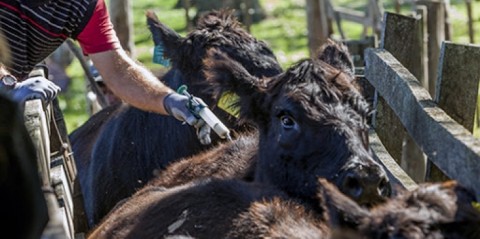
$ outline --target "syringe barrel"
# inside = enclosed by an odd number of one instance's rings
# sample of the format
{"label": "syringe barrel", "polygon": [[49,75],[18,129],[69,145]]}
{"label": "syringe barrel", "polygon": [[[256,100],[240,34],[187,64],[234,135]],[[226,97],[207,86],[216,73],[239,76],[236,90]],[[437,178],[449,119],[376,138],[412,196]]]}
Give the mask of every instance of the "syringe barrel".
{"label": "syringe barrel", "polygon": [[201,109],[199,113],[198,113],[203,120],[215,131],[217,135],[218,135],[223,139],[227,138],[229,135],[229,130],[213,113],[209,108],[205,107]]}

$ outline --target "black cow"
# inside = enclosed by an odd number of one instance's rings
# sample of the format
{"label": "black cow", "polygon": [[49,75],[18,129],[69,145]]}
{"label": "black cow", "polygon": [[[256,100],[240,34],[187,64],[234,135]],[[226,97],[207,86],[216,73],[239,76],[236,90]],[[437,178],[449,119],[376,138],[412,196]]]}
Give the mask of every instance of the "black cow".
{"label": "black cow", "polygon": [[[183,124],[174,118],[143,111],[126,105],[116,105],[101,111],[73,133],[70,138],[77,163],[78,175],[85,203],[85,209],[90,227],[94,225],[120,200],[131,195],[153,177],[153,170],[163,168],[168,164],[180,158],[196,154],[211,147],[200,144],[193,127]],[[199,20],[196,29],[189,33],[186,37],[182,37],[172,30],[158,21],[152,12],[147,13],[148,22],[156,44],[162,44],[165,50],[164,55],[171,60],[171,68],[161,80],[174,89],[183,84],[189,85],[189,92],[203,99],[220,119],[230,127],[240,132],[250,130],[248,126],[238,125],[235,118],[215,105],[220,98],[203,91],[205,87],[205,78],[202,71],[204,58],[207,50],[213,48],[220,50],[239,62],[252,74],[258,77],[277,75],[282,70],[271,50],[265,43],[257,40],[243,29],[233,16],[231,11],[223,10],[209,13]],[[213,140],[219,141],[215,134]]]}
{"label": "black cow", "polygon": [[[312,158],[320,158],[318,164],[325,163],[314,175],[324,177],[335,182],[342,190],[360,203],[367,205],[381,199],[378,195],[378,189],[387,190],[381,195],[388,195],[389,187],[383,171],[372,159],[368,147],[368,127],[365,120],[370,108],[354,83],[353,65],[349,57],[348,50],[344,45],[329,41],[320,48],[316,61],[303,61],[290,69],[290,71],[275,77],[274,82],[283,79],[284,87],[271,83],[268,90],[285,90],[272,95],[279,99],[297,102],[296,111],[281,119],[290,122],[291,116],[299,119],[293,122],[299,127],[299,120],[306,126],[275,133],[286,137],[264,141],[272,135],[263,135],[264,140],[259,141],[258,137],[262,138],[262,131],[246,134],[233,142],[224,144],[212,150],[170,164],[166,170],[161,170],[158,177],[154,178],[149,184],[155,186],[170,187],[182,184],[198,178],[214,177],[219,178],[241,178],[245,180],[276,181],[288,180],[284,174],[293,174],[288,170],[300,168],[299,159],[289,162],[288,158],[304,158],[303,152],[310,152]],[[256,122],[260,130],[269,128],[271,123],[279,120],[273,112],[261,113],[267,110],[257,108],[265,102],[249,99],[258,96],[251,93],[254,82],[250,82],[243,86],[233,84],[229,86],[234,90],[246,90],[242,94],[241,108],[244,112],[240,120]],[[311,105],[321,105],[320,110],[312,111],[304,101],[309,101],[305,93],[318,94],[319,100]],[[311,83],[308,79],[314,82],[321,74],[325,84],[314,88],[317,92],[301,88]],[[247,77],[243,72],[235,72],[234,68],[231,75],[210,75],[210,77],[224,78]],[[310,182],[310,192],[314,191],[314,178],[301,178],[302,182],[296,182],[304,187],[303,182]],[[316,139],[321,140],[321,147],[307,141],[311,138]],[[269,148],[284,148],[285,154],[274,155],[282,151],[269,150]],[[283,160],[259,160],[267,157],[280,158]],[[205,64],[212,67],[217,61],[210,61]],[[315,118],[315,122],[305,121],[303,118]],[[305,139],[304,145],[294,138]],[[294,190],[300,185],[287,185]],[[273,155],[258,155],[259,152]],[[225,82],[237,82],[234,80],[225,80]],[[345,112],[337,112],[341,108]],[[280,98],[283,93],[286,97]],[[262,84],[267,84],[267,79]],[[253,81],[258,79],[246,79]],[[343,127],[334,126],[338,124]]]}
{"label": "black cow", "polygon": [[[319,178],[315,206],[306,205],[287,196],[282,192],[267,185],[247,183],[239,180],[208,180],[195,181],[168,189],[160,187],[152,187],[139,193],[116,208],[97,229],[90,234],[88,238],[96,239],[107,238],[211,238],[313,238],[354,239],[395,238],[415,239],[419,238],[438,239],[472,239],[480,237],[480,211],[471,205],[476,200],[473,192],[454,181],[420,184],[418,188],[412,191],[399,190],[397,195],[383,203],[370,209],[362,207],[338,190],[336,186],[324,179]],[[167,212],[169,217],[163,216]]]}
{"label": "black cow", "polygon": [[[352,84],[352,76],[318,58],[302,60],[283,73],[271,78],[258,79],[250,74],[237,62],[232,60],[223,53],[213,50],[210,57],[205,61],[207,78],[211,83],[215,95],[227,90],[235,92],[239,96],[240,118],[253,121],[257,125],[258,137],[254,134],[237,139],[225,148],[214,149],[209,157],[230,160],[230,162],[252,160],[252,151],[255,158],[255,167],[251,184],[237,179],[221,179],[201,181],[194,180],[188,183],[167,189],[151,183],[113,211],[92,235],[101,237],[146,238],[175,234],[188,235],[198,238],[224,237],[231,227],[232,220],[253,203],[263,198],[270,199],[276,196],[297,201],[310,208],[318,208],[317,189],[317,177],[323,177],[334,183],[349,196],[363,204],[367,204],[380,201],[390,194],[390,186],[384,170],[372,159],[365,136],[368,129],[366,121],[368,105]],[[243,142],[249,139],[257,144],[257,147],[239,149],[228,156],[226,149],[232,149],[239,145],[253,145]],[[221,178],[226,176],[215,173],[222,172],[229,174],[223,166],[214,165],[214,173]],[[239,172],[249,172],[252,167],[245,167]],[[199,156],[204,160],[209,153],[205,153]],[[206,164],[201,170],[210,168]],[[237,170],[233,169],[233,174],[238,174]],[[194,163],[197,155],[191,158]]]}
{"label": "black cow", "polygon": [[335,187],[323,187],[324,198],[328,199],[325,203],[335,209],[335,213],[350,221],[350,225],[338,228],[334,232],[332,238],[337,239],[356,239],[399,238],[414,239],[418,238],[435,239],[469,239],[480,238],[480,211],[471,204],[477,201],[474,192],[455,181],[450,181],[420,184],[417,188],[411,191],[399,191],[396,196],[368,210],[360,207],[349,199],[335,192]]}

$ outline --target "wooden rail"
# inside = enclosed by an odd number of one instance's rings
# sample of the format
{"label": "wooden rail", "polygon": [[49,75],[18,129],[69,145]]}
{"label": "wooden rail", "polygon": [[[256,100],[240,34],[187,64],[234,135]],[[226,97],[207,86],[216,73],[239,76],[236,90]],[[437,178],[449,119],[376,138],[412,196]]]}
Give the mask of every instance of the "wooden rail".
{"label": "wooden rail", "polygon": [[[390,180],[392,184],[398,186],[403,189],[412,190],[417,187],[417,183],[412,179],[410,177],[397,163],[392,157],[382,143],[378,136],[372,128],[369,133],[369,137],[370,147],[374,154],[374,159],[379,162],[387,169],[387,173]],[[396,189],[394,186],[394,193]]]}
{"label": "wooden rail", "polygon": [[[473,136],[474,123],[480,77],[479,61],[480,57],[480,46],[442,41],[438,54],[435,78],[428,74],[431,70],[432,65],[426,64],[426,59],[431,62],[432,54],[427,53],[430,48],[425,42],[432,40],[437,44],[437,37],[427,34],[429,22],[437,19],[425,18],[427,8],[423,7],[410,16],[386,12],[384,16],[379,47],[372,47],[362,50],[364,66],[363,73],[358,79],[363,79],[362,85],[366,90],[367,99],[373,98],[372,106],[376,109],[371,121],[374,129],[370,136],[372,140],[372,148],[377,158],[386,168],[393,183],[408,189],[414,188],[416,183],[427,181],[440,181],[454,178],[480,195],[480,185],[478,185],[478,176],[480,172],[480,140]],[[435,89],[428,90],[432,85]]]}
{"label": "wooden rail", "polygon": [[430,160],[449,177],[457,180],[462,184],[473,189],[480,196],[480,185],[477,180],[480,173],[480,140],[475,138],[469,131],[450,117],[433,101],[428,92],[422,87],[417,79],[396,59],[387,50],[377,49],[367,49],[365,55],[366,63],[365,76],[393,110],[405,128],[415,141],[423,150]]}
{"label": "wooden rail", "polygon": [[75,235],[74,231],[73,216],[73,181],[76,175],[76,170],[73,160],[70,156],[69,146],[58,142],[64,142],[65,138],[61,139],[61,133],[55,121],[59,119],[52,104],[44,104],[40,99],[25,101],[24,119],[26,127],[37,151],[37,161],[39,166],[38,170],[42,183],[49,213],[49,221],[44,230],[43,237],[48,238],[65,238],[69,239],[78,238],[82,238]]}

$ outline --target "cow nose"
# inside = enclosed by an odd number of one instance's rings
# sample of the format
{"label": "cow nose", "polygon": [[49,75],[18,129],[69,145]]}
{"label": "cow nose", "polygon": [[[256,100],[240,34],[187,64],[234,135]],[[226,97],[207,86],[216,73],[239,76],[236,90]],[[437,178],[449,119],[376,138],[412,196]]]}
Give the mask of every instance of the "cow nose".
{"label": "cow nose", "polygon": [[386,197],[390,197],[391,193],[391,186],[384,170],[381,169],[379,165],[370,165],[367,167],[363,165],[358,165],[347,170],[342,182],[341,183],[341,191],[361,205],[370,206],[384,201]]}

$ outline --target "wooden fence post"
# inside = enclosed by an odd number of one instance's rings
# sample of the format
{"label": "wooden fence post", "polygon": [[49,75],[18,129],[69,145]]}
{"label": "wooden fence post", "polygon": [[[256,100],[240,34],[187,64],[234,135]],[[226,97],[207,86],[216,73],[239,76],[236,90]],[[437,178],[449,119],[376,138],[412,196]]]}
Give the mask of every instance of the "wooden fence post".
{"label": "wooden fence post", "polygon": [[427,21],[428,43],[428,68],[429,86],[428,90],[433,98],[435,95],[435,84],[438,74],[437,75],[439,57],[440,55],[440,48],[442,43],[445,39],[445,5],[441,1],[437,0],[419,0],[416,5],[422,5],[426,6],[427,10]]}
{"label": "wooden fence post", "polygon": [[[423,41],[421,21],[415,18],[392,13],[385,13],[380,47],[388,51],[406,68],[418,79],[422,79],[424,75],[422,65]],[[380,97],[377,107],[376,124],[377,133],[387,149],[392,150],[392,155],[407,173],[417,182],[422,182],[425,180],[426,166],[426,159],[422,151],[405,131],[403,126],[395,114],[385,101]],[[396,135],[396,137],[391,137],[391,135]],[[395,126],[391,127],[393,123]]]}
{"label": "wooden fence post", "polygon": [[462,126],[455,121],[440,108],[436,106],[430,95],[420,84],[411,73],[402,66],[388,51],[370,48],[366,50],[365,56],[366,60],[365,76],[369,81],[380,93],[397,115],[408,132],[422,148],[429,159],[451,178],[466,186],[475,190],[477,196],[480,196],[480,185],[477,180],[480,173],[480,140],[476,138]]}
{"label": "wooden fence post", "polygon": [[[480,78],[480,67],[478,67],[480,60],[480,47],[469,45],[456,44],[448,42],[444,42],[442,46],[438,72],[440,74],[437,81],[435,102],[451,117],[470,132],[473,133],[474,128],[475,114],[477,103],[477,97]],[[429,181],[443,181],[448,178],[433,164],[429,164],[429,173],[427,176]]]}
{"label": "wooden fence post", "polygon": [[480,76],[480,47],[471,45],[457,44],[445,41],[442,45],[440,62],[438,71],[440,74],[437,81],[437,96],[434,98],[438,105],[457,122],[462,125],[469,131],[473,133],[474,125],[474,116],[476,108],[478,91]]}
{"label": "wooden fence post", "polygon": [[370,130],[369,135],[370,149],[371,147],[374,157],[374,159],[382,165],[383,165],[387,172],[388,177],[391,181],[392,185],[394,185],[393,189],[393,193],[396,193],[397,186],[400,186],[401,189],[414,190],[418,185],[410,177],[396,162],[391,156],[388,151],[384,146],[378,136],[374,130]]}
{"label": "wooden fence post", "polygon": [[378,36],[382,30],[382,18],[384,13],[382,0],[369,0],[369,4],[368,9],[370,20],[371,18],[372,30],[373,34],[377,35]]}
{"label": "wooden fence post", "polygon": [[133,17],[131,4],[131,0],[110,0],[109,12],[112,23],[119,39],[122,47],[132,58],[135,57],[135,47],[133,39],[133,29],[134,31],[133,22]]}
{"label": "wooden fence post", "polygon": [[310,53],[313,56],[319,47],[324,43],[325,43],[328,37],[328,29],[327,14],[325,0],[307,0],[306,3],[307,20],[308,36],[308,42]]}
{"label": "wooden fence post", "polygon": [[423,75],[417,78],[425,89],[429,90],[429,77],[428,72],[429,74],[428,67],[428,45],[427,18],[428,14],[427,9],[425,6],[416,6],[415,10],[416,16],[416,17],[420,22],[420,27],[419,31],[420,31],[422,45],[421,50],[422,48],[421,59],[421,67]]}
{"label": "wooden fence post", "polygon": [[474,33],[473,20],[472,5],[472,1],[470,0],[466,0],[466,4],[468,20],[468,30],[470,43],[475,43]]}
{"label": "wooden fence post", "polygon": [[441,1],[442,3],[444,12],[445,24],[444,28],[445,30],[445,40],[447,41],[451,41],[452,39],[452,23],[451,25],[452,17],[450,11],[450,0],[443,0]]}

